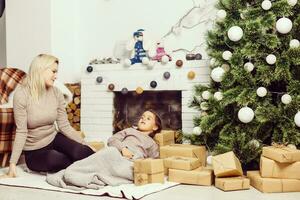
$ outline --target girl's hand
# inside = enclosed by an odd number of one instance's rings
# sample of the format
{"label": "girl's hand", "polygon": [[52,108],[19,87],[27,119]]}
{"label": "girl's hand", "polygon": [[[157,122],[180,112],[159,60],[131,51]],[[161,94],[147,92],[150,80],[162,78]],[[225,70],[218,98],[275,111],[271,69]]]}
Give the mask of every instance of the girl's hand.
{"label": "girl's hand", "polygon": [[0,180],[2,178],[13,178],[17,177],[16,166],[16,164],[12,163],[10,163],[8,172],[5,174],[0,176]]}
{"label": "girl's hand", "polygon": [[121,153],[122,153],[123,156],[127,158],[131,159],[134,155],[131,151],[126,148],[123,148]]}

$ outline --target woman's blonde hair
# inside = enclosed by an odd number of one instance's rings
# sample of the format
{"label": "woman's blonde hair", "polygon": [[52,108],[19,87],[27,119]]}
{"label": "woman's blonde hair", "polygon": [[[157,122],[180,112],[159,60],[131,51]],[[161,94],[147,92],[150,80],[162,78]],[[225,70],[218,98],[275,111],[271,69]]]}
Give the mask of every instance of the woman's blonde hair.
{"label": "woman's blonde hair", "polygon": [[28,74],[27,75],[24,83],[27,88],[29,91],[33,99],[37,101],[46,90],[45,79],[44,81],[43,73],[46,69],[50,67],[55,63],[59,64],[59,59],[51,55],[43,54],[39,54],[41,55],[36,56],[31,63]]}

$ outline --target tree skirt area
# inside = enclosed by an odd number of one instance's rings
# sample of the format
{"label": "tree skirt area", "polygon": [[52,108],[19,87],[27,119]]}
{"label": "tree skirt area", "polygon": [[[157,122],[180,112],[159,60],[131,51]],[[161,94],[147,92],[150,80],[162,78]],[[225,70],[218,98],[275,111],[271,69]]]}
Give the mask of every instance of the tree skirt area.
{"label": "tree skirt area", "polygon": [[[163,184],[157,183],[149,184],[141,186],[136,186],[133,184],[125,184],[118,186],[106,186],[98,190],[88,189],[80,191],[76,191],[72,190],[55,187],[51,185],[46,182],[46,175],[38,173],[26,172],[25,167],[26,166],[20,165],[17,167],[18,177],[16,178],[10,178],[0,179],[0,185],[16,186],[21,187],[33,188],[47,190],[64,192],[82,194],[87,195],[100,196],[104,196],[119,197],[129,199],[139,199],[147,195],[161,191],[174,186],[178,185],[178,183],[170,182],[167,181]],[[0,169],[0,175],[4,174],[9,169],[5,168]]]}

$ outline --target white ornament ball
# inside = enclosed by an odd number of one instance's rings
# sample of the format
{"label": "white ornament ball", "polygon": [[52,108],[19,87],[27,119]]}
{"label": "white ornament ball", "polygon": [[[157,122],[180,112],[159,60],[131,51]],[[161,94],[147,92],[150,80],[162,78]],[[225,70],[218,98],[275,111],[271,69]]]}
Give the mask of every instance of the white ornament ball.
{"label": "white ornament ball", "polygon": [[277,20],[276,24],[276,28],[278,32],[282,34],[286,34],[290,32],[292,28],[293,25],[291,20],[289,18],[283,17],[281,18],[278,20]]}
{"label": "white ornament ball", "polygon": [[204,100],[208,100],[211,96],[211,93],[208,91],[203,91],[201,95]]}
{"label": "white ornament ball", "polygon": [[249,72],[253,71],[254,67],[253,63],[249,62],[248,62],[244,64],[244,69]]}
{"label": "white ornament ball", "polygon": [[300,111],[298,111],[294,118],[294,121],[297,126],[300,127]]}
{"label": "white ornament ball", "polygon": [[292,97],[288,94],[284,94],[281,98],[282,103],[286,104],[286,105],[290,103],[291,103],[292,99]]}
{"label": "white ornament ball", "polygon": [[200,116],[203,117],[208,115],[208,113],[206,112],[201,112]]}
{"label": "white ornament ball", "polygon": [[229,64],[222,64],[221,66],[224,70],[226,72],[230,71],[230,67]]}
{"label": "white ornament ball", "polygon": [[191,144],[191,141],[188,139],[184,138],[183,137],[182,144]]}
{"label": "white ornament ball", "polygon": [[149,64],[149,59],[147,57],[143,57],[142,60],[142,64],[147,65]]}
{"label": "white ornament ball", "polygon": [[288,4],[291,6],[295,6],[297,4],[297,0],[287,0]]}
{"label": "white ornament ball", "polygon": [[125,59],[124,61],[124,65],[128,67],[131,66],[131,62],[130,59]]}
{"label": "white ornament ball", "polygon": [[249,144],[257,148],[259,148],[260,144],[258,140],[254,139],[250,141],[249,140]]}
{"label": "white ornament ball", "polygon": [[192,133],[195,135],[201,135],[202,131],[201,127],[197,126],[198,127],[194,127]]}
{"label": "white ornament ball", "polygon": [[157,61],[150,60],[147,66],[148,69],[151,69],[155,66],[156,62]]}
{"label": "white ornament ball", "polygon": [[295,39],[292,39],[289,44],[290,48],[299,48],[300,44],[299,40]]}
{"label": "white ornament ball", "polygon": [[267,95],[267,89],[264,87],[259,87],[256,92],[259,97],[263,97]]}
{"label": "white ornament ball", "polygon": [[265,0],[261,3],[261,7],[265,10],[269,10],[272,6],[272,5],[271,1],[267,0]]}
{"label": "white ornament ball", "polygon": [[227,50],[228,51],[224,51],[222,55],[222,58],[225,60],[230,60],[231,56],[232,58],[232,53],[231,52]]}
{"label": "white ornament ball", "polygon": [[240,121],[244,123],[248,123],[252,121],[254,117],[254,112],[251,108],[247,107],[244,107],[240,109],[238,113],[238,117]]}
{"label": "white ornament ball", "polygon": [[169,57],[165,55],[163,57],[162,55],[161,61],[164,65],[165,64],[169,62]]}
{"label": "white ornament ball", "polygon": [[224,10],[221,10],[217,11],[217,19],[220,21],[225,19],[227,15],[226,11]]}
{"label": "white ornament ball", "polygon": [[223,78],[225,71],[224,69],[220,67],[218,67],[214,68],[211,72],[211,78],[216,82],[220,82],[224,79]]}
{"label": "white ornament ball", "polygon": [[218,92],[220,91],[214,93],[214,98],[219,101],[223,99],[223,95],[222,92]]}
{"label": "white ornament ball", "polygon": [[234,26],[232,27],[228,30],[227,34],[230,40],[236,42],[240,40],[243,36],[243,30],[238,26]]}
{"label": "white ornament ball", "polygon": [[213,57],[210,61],[210,65],[212,66],[216,63],[216,59],[214,58]]}
{"label": "white ornament ball", "polygon": [[207,157],[206,162],[208,165],[212,165],[212,156],[211,155]]}
{"label": "white ornament ball", "polygon": [[288,148],[296,150],[298,148],[293,144],[288,144],[287,146]]}
{"label": "white ornament ball", "polygon": [[276,62],[276,56],[273,54],[269,54],[266,58],[266,62],[271,65],[275,64]]}
{"label": "white ornament ball", "polygon": [[205,110],[204,111],[208,110],[208,103],[206,102],[202,102],[200,105],[201,110]]}

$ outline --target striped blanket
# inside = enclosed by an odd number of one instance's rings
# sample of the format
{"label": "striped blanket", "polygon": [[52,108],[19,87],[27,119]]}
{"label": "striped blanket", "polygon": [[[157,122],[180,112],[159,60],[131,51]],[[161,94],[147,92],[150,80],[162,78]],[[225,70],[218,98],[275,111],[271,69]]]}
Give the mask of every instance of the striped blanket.
{"label": "striped blanket", "polygon": [[14,140],[15,134],[15,129],[16,129],[14,121],[13,108],[0,108],[0,152],[10,152],[12,149],[12,145]]}
{"label": "striped blanket", "polygon": [[25,72],[19,69],[13,68],[2,68],[4,69],[0,69],[0,104],[3,104],[8,103],[8,98],[10,93],[14,90],[18,83],[21,83],[26,74]]}

